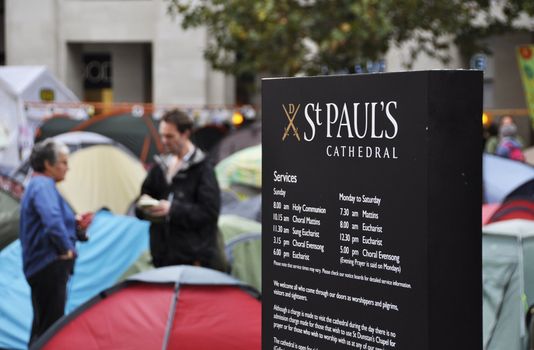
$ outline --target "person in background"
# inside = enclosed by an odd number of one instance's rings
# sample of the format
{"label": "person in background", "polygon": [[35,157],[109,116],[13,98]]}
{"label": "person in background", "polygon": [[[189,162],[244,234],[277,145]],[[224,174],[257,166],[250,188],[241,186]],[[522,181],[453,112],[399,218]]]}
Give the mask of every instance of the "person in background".
{"label": "person in background", "polygon": [[495,151],[499,142],[499,125],[495,122],[491,122],[489,126],[484,131],[484,152],[491,154],[495,154]]}
{"label": "person in background", "polygon": [[150,233],[150,248],[154,267],[184,264],[216,268],[218,255],[217,234],[217,224],[220,207],[220,191],[211,162],[207,160],[205,154],[190,141],[193,124],[190,118],[181,110],[171,110],[163,115],[159,127],[159,133],[167,154],[162,157],[156,157],[156,165],[151,168],[141,188],[141,196],[137,204],[136,214],[139,218],[151,220]]}
{"label": "person in background", "polygon": [[31,289],[31,296],[33,311],[33,320],[29,345],[33,343],[57,320],[63,316],[65,307],[67,282],[73,270],[74,261],[77,255],[75,247],[77,236],[77,227],[80,228],[79,239],[88,240],[84,233],[91,220],[91,214],[81,216],[77,219],[73,211],[57,189],[56,184],[64,179],[68,170],[68,157],[69,151],[66,145],[47,139],[34,146],[30,158],[30,164],[34,171],[33,175],[24,193],[21,204],[20,227],[20,239],[22,247],[23,267],[25,276]]}
{"label": "person in background", "polygon": [[499,141],[495,151],[496,155],[510,159],[524,162],[525,158],[523,152],[522,153],[523,144],[517,133],[517,127],[510,116],[506,116],[501,120],[501,124],[499,130]]}
{"label": "person in background", "polygon": [[503,137],[502,134],[515,134],[515,139],[521,144],[521,148],[525,147],[523,141],[519,135],[517,135],[517,127],[513,120],[512,116],[506,115],[499,120],[499,124],[492,123],[488,129],[489,136],[487,139],[485,146],[485,152],[491,154],[495,154],[498,146]]}

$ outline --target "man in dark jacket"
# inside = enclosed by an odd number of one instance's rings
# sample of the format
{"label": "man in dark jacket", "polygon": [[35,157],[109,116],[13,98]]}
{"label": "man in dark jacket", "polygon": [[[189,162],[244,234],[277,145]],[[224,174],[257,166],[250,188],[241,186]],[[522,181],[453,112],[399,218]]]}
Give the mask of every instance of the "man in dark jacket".
{"label": "man in dark jacket", "polygon": [[150,248],[154,266],[158,267],[172,265],[185,264],[210,267],[217,252],[216,234],[218,217],[220,209],[220,192],[213,168],[204,155],[190,140],[193,123],[186,114],[178,110],[172,110],[163,116],[159,126],[159,130],[162,142],[167,152],[166,156],[156,157],[156,164],[149,172],[142,186],[141,197],[146,202],[138,201],[137,216],[151,221],[150,232]]}

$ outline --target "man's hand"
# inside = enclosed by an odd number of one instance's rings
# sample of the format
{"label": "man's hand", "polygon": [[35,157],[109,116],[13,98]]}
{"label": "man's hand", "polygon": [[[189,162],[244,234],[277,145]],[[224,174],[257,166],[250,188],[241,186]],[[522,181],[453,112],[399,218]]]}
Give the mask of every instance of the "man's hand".
{"label": "man's hand", "polygon": [[158,205],[150,207],[146,210],[150,216],[155,217],[162,217],[166,216],[169,212],[170,208],[170,202],[166,200],[160,200]]}

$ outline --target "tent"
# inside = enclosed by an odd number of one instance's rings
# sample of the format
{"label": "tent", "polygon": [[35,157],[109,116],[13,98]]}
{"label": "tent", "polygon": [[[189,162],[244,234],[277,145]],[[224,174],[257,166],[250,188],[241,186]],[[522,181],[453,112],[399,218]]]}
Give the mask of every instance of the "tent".
{"label": "tent", "polygon": [[534,145],[523,150],[523,152],[525,156],[526,162],[532,165],[534,165]]}
{"label": "tent", "polygon": [[262,267],[261,259],[262,253],[261,255],[262,244],[261,240],[262,236],[260,232],[252,232],[254,233],[243,234],[227,242],[225,247],[225,251],[230,268],[231,275],[253,286],[261,291],[262,289],[261,271]]}
{"label": "tent", "polygon": [[[96,214],[88,231],[90,238],[87,243],[78,243],[77,248],[79,257],[76,261],[74,274],[71,278],[68,285],[68,296],[66,312],[69,313],[101,291],[114,285],[120,277],[142,253],[148,249],[148,223],[131,217],[118,216],[106,211],[101,211]],[[0,252],[0,308],[0,348],[13,349],[25,349],[29,338],[32,316],[30,290],[22,271],[22,258],[20,241],[16,240]]]}
{"label": "tent", "polygon": [[243,281],[261,291],[261,225],[259,222],[235,215],[221,215],[219,218],[218,226],[222,233],[225,245],[225,251],[230,268],[231,275],[238,279]]}
{"label": "tent", "polygon": [[[53,139],[66,145],[71,153],[72,153],[87,147],[104,144],[111,144],[119,148],[129,154],[131,154],[130,151],[123,146],[105,136],[90,132],[83,132],[68,132],[54,136]],[[25,184],[31,179],[32,170],[29,163],[29,158],[27,158],[11,173],[12,177]]]}
{"label": "tent", "polygon": [[490,204],[483,204],[482,209],[482,225],[488,224],[490,219],[495,212],[499,209],[500,205],[500,203],[494,203]]}
{"label": "tent", "polygon": [[28,128],[27,122],[24,116],[24,107],[22,101],[12,87],[4,80],[0,79],[0,167],[9,169],[18,165],[21,159],[21,155],[19,151],[19,144],[22,144],[23,140],[19,140],[19,130],[24,127]]}
{"label": "tent", "polygon": [[494,212],[490,218],[487,223],[491,223],[508,220],[515,219],[519,219],[530,220],[534,221],[534,200],[528,199],[510,199],[501,204],[498,209]]}
{"label": "tent", "polygon": [[261,121],[258,121],[241,128],[228,135],[223,139],[220,142],[213,150],[213,157],[216,162],[217,163],[235,153],[243,149],[261,144],[261,138],[262,132],[261,125]]}
{"label": "tent", "polygon": [[215,168],[217,179],[222,190],[231,190],[237,193],[242,198],[257,194],[261,191],[261,171],[262,151],[261,144],[244,149],[233,154],[220,162]]}
{"label": "tent", "polygon": [[54,137],[54,140],[63,143],[68,146],[70,151],[73,152],[77,150],[91,146],[105,144],[112,144],[116,146],[121,147],[124,151],[129,152],[125,147],[109,138],[108,137],[91,132],[77,131],[60,134]]}
{"label": "tent", "polygon": [[518,187],[528,181],[534,179],[534,167],[524,163],[488,154],[484,154],[483,159],[483,177],[485,201],[488,203],[499,203],[503,201],[505,197]]}
{"label": "tent", "polygon": [[24,187],[22,183],[15,179],[11,177],[4,175],[0,174],[0,190],[2,190],[18,201],[21,199],[24,191]]}
{"label": "tent", "polygon": [[247,286],[225,274],[205,268],[181,265],[154,269],[131,277],[126,281],[101,293],[69,315],[63,318],[44,334],[36,344],[35,349],[88,349],[130,349],[229,350],[250,350],[261,349],[261,305],[257,298],[258,294]]}
{"label": "tent", "polygon": [[18,238],[19,230],[20,204],[20,200],[23,193],[23,186],[15,180],[6,176],[0,175],[0,251],[6,246],[16,239]]}
{"label": "tent", "polygon": [[261,194],[242,200],[236,199],[232,201],[224,202],[221,208],[221,215],[235,215],[259,222],[261,222]]}
{"label": "tent", "polygon": [[16,239],[18,238],[19,230],[20,206],[19,200],[13,197],[6,192],[0,189],[0,251],[6,246]]}
{"label": "tent", "polygon": [[124,273],[117,281],[121,282],[136,274],[153,269],[154,267],[152,264],[152,258],[149,250],[145,250],[139,257]]}
{"label": "tent", "polygon": [[54,137],[58,135],[67,133],[83,122],[81,120],[73,119],[67,116],[61,115],[55,115],[43,121],[43,122],[35,132],[35,138],[37,142],[45,139],[50,137]]}
{"label": "tent", "polygon": [[[222,236],[224,247],[224,251],[229,266],[230,274],[237,279],[242,281],[255,288],[261,291],[261,223],[237,215],[221,214],[218,221],[218,228]],[[121,278],[122,280],[137,273],[152,269],[150,252],[146,250],[130,267]]]}
{"label": "tent", "polygon": [[213,148],[225,136],[228,131],[226,127],[217,125],[207,125],[202,127],[195,130],[191,136],[191,139],[193,143],[205,152],[209,153]]}
{"label": "tent", "polygon": [[[522,184],[507,194],[506,196],[493,212],[489,216],[485,223],[492,223],[505,220],[516,219],[534,220],[534,178]],[[484,212],[484,205],[483,207],[483,214]]]}
{"label": "tent", "polygon": [[529,199],[534,201],[534,179],[531,180],[526,182],[521,185],[508,194],[505,200],[516,199]]}
{"label": "tent", "polygon": [[144,163],[151,163],[153,155],[161,152],[163,148],[157,132],[156,122],[148,115],[140,117],[133,116],[130,112],[121,114],[109,114],[96,116],[84,121],[79,121],[61,117],[52,118],[42,124],[37,133],[36,141],[40,141],[46,138],[71,131],[86,131],[96,133],[107,137],[121,144],[130,150],[134,154]]}
{"label": "tent", "polygon": [[105,206],[117,214],[123,214],[127,212],[131,203],[138,195],[146,173],[140,162],[117,147],[112,145],[98,145],[85,148],[72,154],[69,159],[69,170],[65,180],[58,184],[58,188],[68,202],[77,213],[97,210]]}
{"label": "tent", "polygon": [[483,227],[483,342],[485,350],[524,350],[528,339],[525,318],[528,306],[534,304],[534,221],[516,219],[494,223]]}
{"label": "tent", "polygon": [[24,107],[25,102],[53,101],[58,102],[78,102],[78,98],[67,87],[54,77],[46,67],[42,66],[2,66],[0,71],[0,164],[4,167],[14,168],[30,153],[33,142],[33,131],[40,120],[32,120],[27,117]]}

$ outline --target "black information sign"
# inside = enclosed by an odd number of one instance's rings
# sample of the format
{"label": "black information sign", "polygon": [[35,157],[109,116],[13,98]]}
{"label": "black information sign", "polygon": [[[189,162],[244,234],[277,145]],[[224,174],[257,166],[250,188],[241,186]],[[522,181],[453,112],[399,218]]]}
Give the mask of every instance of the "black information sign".
{"label": "black information sign", "polygon": [[285,79],[267,79],[263,81],[263,276],[263,349],[310,349],[419,350],[482,349],[481,275],[481,137],[482,75],[481,71],[425,71],[415,72]]}

